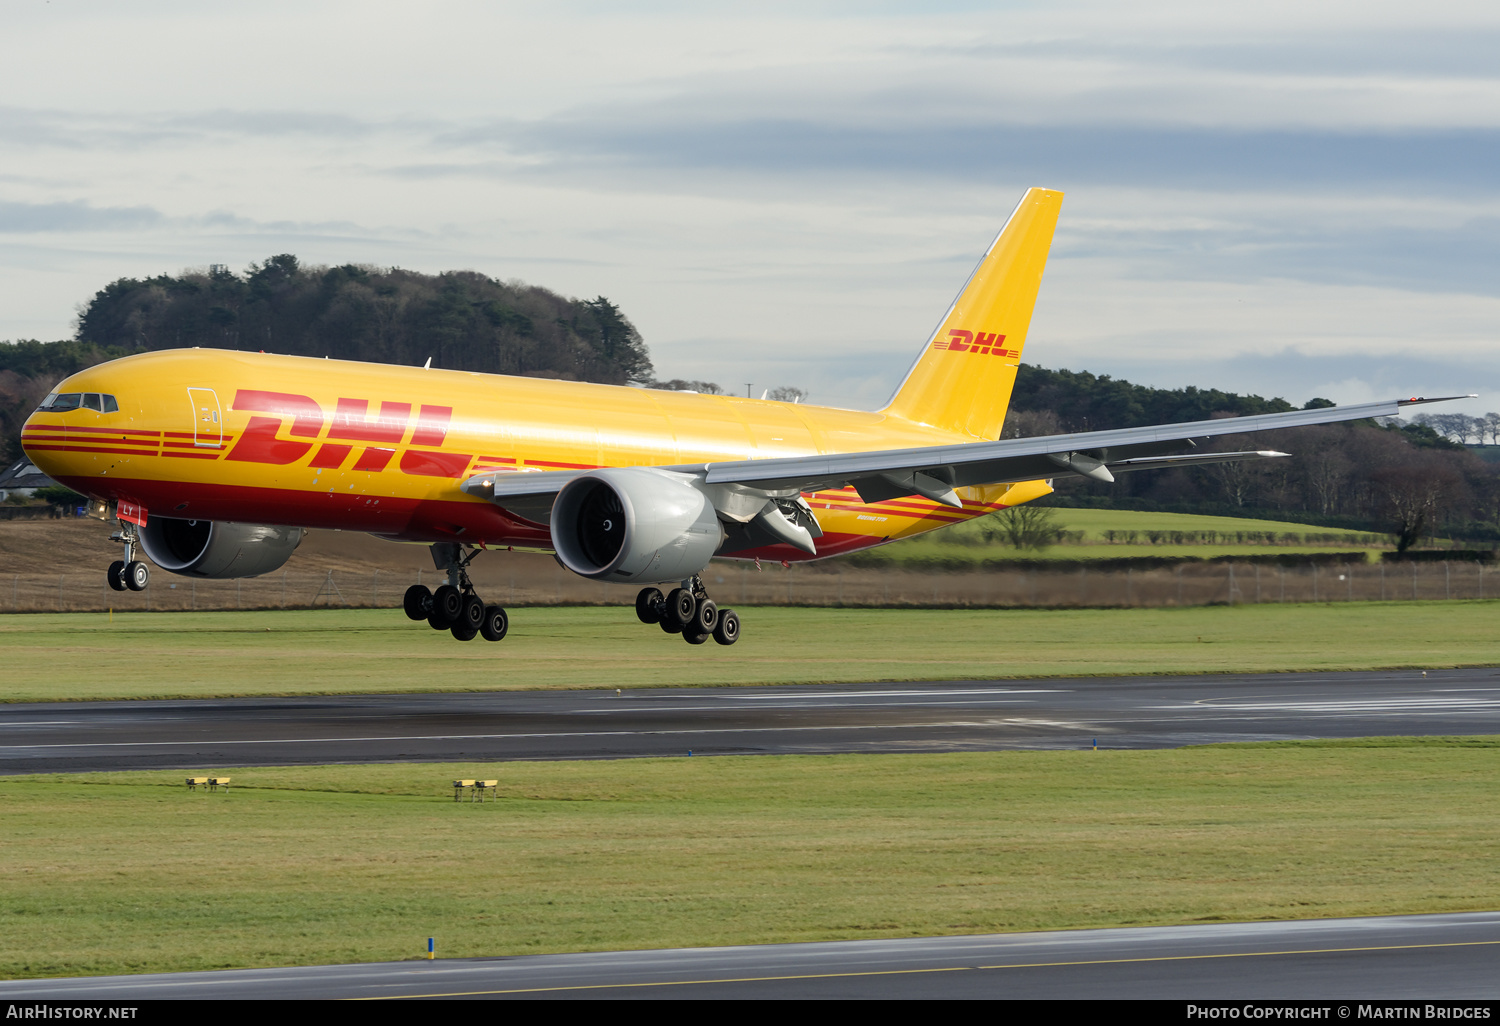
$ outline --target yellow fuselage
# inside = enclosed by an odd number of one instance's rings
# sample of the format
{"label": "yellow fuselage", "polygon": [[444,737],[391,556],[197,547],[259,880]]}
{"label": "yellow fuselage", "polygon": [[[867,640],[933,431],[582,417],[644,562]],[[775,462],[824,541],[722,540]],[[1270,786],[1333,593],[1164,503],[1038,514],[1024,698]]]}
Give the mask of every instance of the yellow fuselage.
{"label": "yellow fuselage", "polygon": [[[894,415],[713,395],[216,350],[174,350],[137,355],[88,369],[59,384],[58,392],[113,395],[119,410],[37,411],[25,424],[22,441],[27,454],[47,475],[93,498],[137,504],[151,516],[361,530],[401,540],[551,548],[549,530],[459,489],[474,473],[628,466],[664,466],[948,444],[975,439]],[[865,505],[850,488],[807,496],[824,531],[817,555],[838,554],[941,527],[1046,493],[1043,481],[960,490],[962,511],[915,496]],[[790,560],[812,558],[791,546],[777,545],[741,555]]]}

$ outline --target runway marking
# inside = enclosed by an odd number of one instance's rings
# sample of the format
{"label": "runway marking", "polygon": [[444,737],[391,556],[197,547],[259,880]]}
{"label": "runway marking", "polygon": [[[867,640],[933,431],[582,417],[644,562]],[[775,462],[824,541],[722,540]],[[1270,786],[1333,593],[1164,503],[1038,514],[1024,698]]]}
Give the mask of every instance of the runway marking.
{"label": "runway marking", "polygon": [[[1046,723],[1046,721],[1005,719],[984,721],[952,721],[906,724],[893,724],[685,729],[499,734],[294,738],[284,739],[90,742],[13,745],[0,745],[0,752],[95,747],[230,746],[235,745],[307,744],[344,742],[359,743],[409,741],[495,740],[592,737],[631,737],[646,736],[775,733],[834,731],[1031,726]],[[1071,730],[1090,731],[1093,727],[1058,724]]]}
{"label": "runway marking", "polygon": [[1164,956],[1048,962],[1030,962],[990,965],[838,972],[774,976],[569,985],[440,993],[428,993],[373,996],[349,1000],[393,1000],[612,989],[698,985],[747,982],[771,982],[814,979],[852,978],[885,975],[910,975],[928,973],[1124,964],[1274,956],[1409,950],[1500,945],[1500,940],[1455,942],[1317,949]]}
{"label": "runway marking", "polygon": [[[954,707],[969,708],[1034,704],[1034,700],[1023,698],[1014,699],[996,698],[990,701],[968,701],[909,703],[841,703],[834,705],[825,705],[811,702],[802,704],[788,703],[785,708],[791,710],[822,709],[830,708],[869,709],[896,707],[901,709],[946,708]],[[695,706],[624,706],[612,705],[607,708],[589,707],[581,710],[579,714],[594,716],[605,714],[634,713],[668,714],[689,711],[705,711],[726,712],[724,705]]]}
{"label": "runway marking", "polygon": [[731,700],[756,701],[813,698],[826,700],[856,697],[918,697],[964,695],[999,695],[1055,693],[1072,693],[1065,689],[991,689],[945,690],[866,691],[862,692],[828,692],[758,695],[727,695],[722,697]]}
{"label": "runway marking", "polygon": [[1228,711],[1290,711],[1313,712],[1323,711],[1344,712],[1407,711],[1428,708],[1441,711],[1500,708],[1500,699],[1425,698],[1364,699],[1360,700],[1309,700],[1277,702],[1241,702],[1219,699],[1205,699],[1187,706],[1159,706],[1158,709],[1177,709],[1210,707]]}

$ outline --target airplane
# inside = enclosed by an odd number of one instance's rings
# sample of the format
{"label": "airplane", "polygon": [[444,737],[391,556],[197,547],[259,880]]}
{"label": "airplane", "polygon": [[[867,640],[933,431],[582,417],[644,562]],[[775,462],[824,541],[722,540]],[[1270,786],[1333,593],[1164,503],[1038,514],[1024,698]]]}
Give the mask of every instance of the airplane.
{"label": "airplane", "polygon": [[1407,405],[1443,401],[1424,397],[1188,423],[1000,440],[1001,432],[1060,209],[1062,192],[1034,187],[1027,191],[929,338],[889,403],[875,412],[664,390],[198,348],[141,353],[86,369],[63,380],[23,425],[22,449],[45,474],[90,498],[89,514],[118,525],[124,556],[108,568],[113,589],[144,590],[151,574],[140,554],[175,575],[210,578],[252,577],[281,568],[310,528],[361,531],[395,541],[425,543],[448,581],[434,591],[415,584],[404,596],[405,613],[461,640],[505,638],[509,614],[478,597],[467,570],[480,550],[511,549],[550,551],[563,567],[586,578],[639,587],[636,616],[692,643],[734,644],[741,632],[737,613],[716,606],[701,574],[713,557],[790,563],[834,556],[902,539],[1040,498],[1064,475],[1109,482],[1120,472],[1286,456],[1270,451],[1202,452],[1204,442],[1226,435],[1393,415]]}

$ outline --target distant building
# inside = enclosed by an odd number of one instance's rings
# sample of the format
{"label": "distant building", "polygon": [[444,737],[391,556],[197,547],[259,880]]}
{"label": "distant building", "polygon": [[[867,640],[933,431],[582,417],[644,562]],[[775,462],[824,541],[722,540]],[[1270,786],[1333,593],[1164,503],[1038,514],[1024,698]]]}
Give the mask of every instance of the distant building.
{"label": "distant building", "polygon": [[13,497],[31,498],[37,489],[56,485],[57,483],[48,477],[27,459],[23,458],[11,466],[0,475],[0,502],[4,502]]}

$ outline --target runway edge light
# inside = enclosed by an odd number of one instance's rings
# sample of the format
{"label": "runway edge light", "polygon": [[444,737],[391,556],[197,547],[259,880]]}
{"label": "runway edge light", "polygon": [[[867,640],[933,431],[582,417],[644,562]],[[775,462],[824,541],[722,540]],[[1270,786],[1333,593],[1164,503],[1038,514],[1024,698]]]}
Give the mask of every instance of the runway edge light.
{"label": "runway edge light", "polygon": [[427,958],[432,961],[435,957],[435,939],[430,937],[428,939],[427,954]]}

